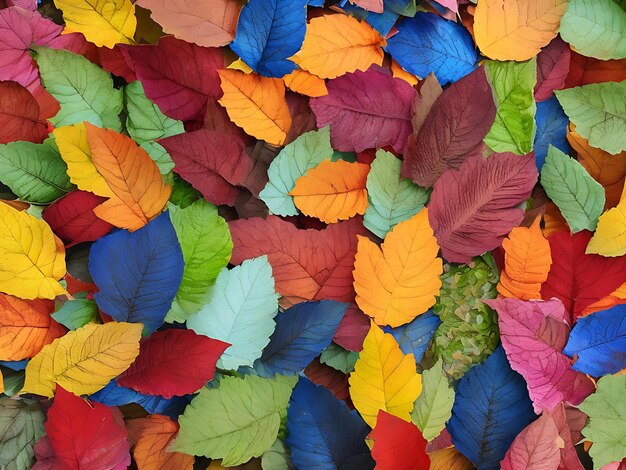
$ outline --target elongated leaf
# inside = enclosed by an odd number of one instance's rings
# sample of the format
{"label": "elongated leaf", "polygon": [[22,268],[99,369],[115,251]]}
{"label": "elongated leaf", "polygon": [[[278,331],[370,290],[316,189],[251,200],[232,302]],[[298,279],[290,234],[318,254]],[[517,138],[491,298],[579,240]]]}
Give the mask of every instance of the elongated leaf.
{"label": "elongated leaf", "polygon": [[534,91],[535,99],[539,102],[547,100],[553,97],[553,91],[563,88],[567,76],[570,68],[571,48],[557,35],[537,56],[537,81]]}
{"label": "elongated leaf", "polygon": [[422,381],[423,385],[422,392],[416,400],[414,409],[411,415],[412,420],[420,429],[424,438],[429,441],[431,441],[438,436],[451,416],[452,408],[455,394],[453,389],[448,382],[448,378],[444,371],[442,362],[439,360],[429,369],[424,371],[422,375]]}
{"label": "elongated leaf", "polygon": [[324,80],[302,69],[297,69],[289,74],[282,77],[286,87],[297,93],[312,97],[317,97],[326,95],[328,91]]}
{"label": "elongated leaf", "polygon": [[165,176],[169,174],[171,170],[176,166],[172,159],[163,146],[158,143],[150,141],[151,142],[143,142],[140,146],[149,156],[156,164],[161,174]]}
{"label": "elongated leaf", "polygon": [[437,328],[441,322],[436,314],[430,310],[425,313],[421,314],[408,324],[393,328],[387,326],[383,328],[384,333],[389,333],[395,338],[399,345],[402,352],[406,354],[413,353],[415,358],[416,362],[420,362]]}
{"label": "elongated leaf", "polygon": [[44,415],[38,402],[30,400],[14,400],[4,395],[0,400],[0,466],[17,470],[27,470],[33,467],[34,445],[45,433],[44,424]]}
{"label": "elongated leaf", "polygon": [[44,119],[40,117],[42,113],[39,105],[35,99],[27,89],[18,83],[9,81],[4,82],[0,82],[0,92],[3,98],[0,104],[0,143],[3,144],[14,141],[28,141],[36,143],[41,143],[47,136],[47,125]]}

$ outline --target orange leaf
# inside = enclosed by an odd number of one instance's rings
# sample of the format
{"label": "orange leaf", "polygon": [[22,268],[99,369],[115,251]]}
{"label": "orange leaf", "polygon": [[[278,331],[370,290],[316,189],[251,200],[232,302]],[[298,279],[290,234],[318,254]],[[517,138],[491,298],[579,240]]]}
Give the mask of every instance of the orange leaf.
{"label": "orange leaf", "polygon": [[147,153],[130,138],[109,129],[101,129],[86,122],[87,139],[91,150],[91,158],[97,170],[113,193],[109,199],[94,209],[95,214],[102,219],[116,226],[134,231],[144,226],[147,222],[160,213],[168,200],[171,193],[171,186],[165,184],[157,166]]}
{"label": "orange leaf", "polygon": [[473,28],[476,42],[483,54],[490,58],[503,61],[507,60],[524,61],[536,56],[556,35],[560,25],[560,21],[567,8],[568,0],[481,0],[478,4],[475,11]]}
{"label": "orange leaf", "polygon": [[439,449],[429,454],[430,462],[429,470],[472,470],[474,467],[470,461],[454,447],[445,448]]}
{"label": "orange leaf", "polygon": [[626,282],[619,287],[609,295],[601,299],[585,308],[580,316],[585,316],[595,312],[608,309],[616,305],[626,303]]}
{"label": "orange leaf", "polygon": [[391,70],[394,78],[398,78],[402,79],[411,85],[414,86],[418,84],[418,79],[413,75],[405,70],[394,60],[392,60],[391,65]]}
{"label": "orange leaf", "polygon": [[294,204],[305,215],[318,218],[326,223],[335,223],[341,220],[346,220],[357,214],[364,214],[368,204],[366,182],[369,169],[369,165],[358,163],[351,163],[341,160],[334,162],[325,159],[316,167],[311,169],[304,176],[297,178],[294,189],[288,194],[294,197]]}
{"label": "orange leaf", "polygon": [[544,238],[540,226],[540,217],[537,217],[530,228],[524,227],[514,228],[502,243],[505,253],[505,266],[500,278],[497,288],[498,292],[505,297],[517,298],[522,300],[541,299],[541,285],[547,278],[552,262],[549,242]]}
{"label": "orange leaf", "polygon": [[287,88],[293,91],[310,97],[318,97],[327,95],[328,91],[324,80],[302,69],[297,69],[282,78]]}
{"label": "orange leaf", "polygon": [[235,70],[217,70],[220,77],[223,97],[218,101],[225,109],[233,122],[244,129],[247,133],[259,139],[278,146],[283,144],[291,125],[291,117],[285,96],[285,86],[281,79],[263,77],[257,74],[248,74]]}
{"label": "orange leaf", "polygon": [[561,231],[569,231],[569,227],[567,223],[556,205],[551,202],[546,203],[546,208],[544,216],[544,228],[543,233],[545,237],[549,236],[553,233]]}

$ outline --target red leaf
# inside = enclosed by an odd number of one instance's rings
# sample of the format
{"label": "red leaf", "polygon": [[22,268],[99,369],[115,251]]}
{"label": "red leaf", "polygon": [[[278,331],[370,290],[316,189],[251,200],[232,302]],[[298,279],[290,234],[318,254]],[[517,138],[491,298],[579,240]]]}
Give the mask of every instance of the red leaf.
{"label": "red leaf", "polygon": [[126,430],[115,419],[111,408],[98,403],[90,403],[65,390],[61,386],[57,385],[54,403],[48,412],[48,419],[44,425],[58,459],[72,470],[117,470],[125,469],[131,462]]}
{"label": "red leaf", "polygon": [[334,336],[333,341],[344,348],[351,351],[361,351],[363,346],[363,342],[370,328],[370,318],[361,311],[355,303],[351,303],[346,312]]}
{"label": "red leaf", "polygon": [[304,369],[304,373],[308,379],[315,384],[323,386],[329,390],[337,399],[342,400],[348,405],[350,409],[355,409],[349,395],[349,387],[348,376],[342,373],[342,372],[322,363],[316,358]]}
{"label": "red leaf", "polygon": [[51,41],[47,46],[55,49],[66,50],[78,55],[82,55],[94,64],[99,65],[99,49],[92,43],[88,42],[82,33],[74,32],[75,33],[62,34]]}
{"label": "red leaf", "polygon": [[28,141],[36,143],[41,143],[47,136],[47,122],[40,117],[40,109],[39,105],[31,93],[24,86],[12,81],[0,82],[0,144],[4,144],[15,141],[22,140]]}
{"label": "red leaf", "polygon": [[514,440],[501,463],[501,470],[516,470],[525,469],[529,470],[550,469],[556,469],[560,463],[559,444],[560,437],[557,426],[549,415],[544,414],[525,428]]}
{"label": "red leaf", "polygon": [[423,437],[417,426],[379,409],[378,418],[374,430],[369,434],[374,441],[372,455],[376,463],[376,469],[385,470],[405,470],[428,469],[431,461],[425,451],[427,442]]}
{"label": "red leaf", "polygon": [[468,263],[473,256],[480,255],[501,245],[503,238],[522,221],[524,212],[516,206],[530,196],[538,176],[533,152],[525,156],[521,156],[510,153],[494,154],[485,159],[480,156],[474,156],[467,160],[458,170],[446,170],[435,184],[431,197],[429,208],[429,220],[442,251],[443,257],[449,262]]}
{"label": "red leaf", "polygon": [[620,82],[626,79],[626,59],[616,60],[607,60],[605,61],[594,58],[584,56],[572,51],[571,56],[569,72],[565,82],[565,88],[569,88],[594,83],[598,83],[611,81]]}
{"label": "red leaf", "polygon": [[70,468],[57,458],[50,439],[46,434],[34,445],[34,450],[36,462],[30,470],[67,470]]}
{"label": "red leaf", "polygon": [[141,342],[139,355],[129,368],[120,376],[118,383],[122,386],[131,388],[145,394],[158,395],[168,398],[194,393],[214,377],[216,361],[230,344],[201,335],[189,330],[170,329],[156,332]]}
{"label": "red leaf", "polygon": [[123,44],[116,44],[114,48],[111,49],[104,47],[99,48],[99,54],[100,64],[104,70],[123,78],[129,83],[137,80],[134,68],[134,64],[130,55],[129,50],[130,46]]}
{"label": "red leaf", "polygon": [[93,209],[107,199],[89,192],[77,190],[69,193],[46,208],[43,212],[42,217],[50,226],[55,234],[65,242],[67,247],[84,242],[97,240],[111,230],[113,226],[95,215]]}
{"label": "red leaf", "polygon": [[491,127],[495,118],[496,108],[493,100],[491,88],[486,78],[484,68],[481,67],[451,85],[436,100],[419,131],[410,136],[404,149],[404,162],[401,176],[411,179],[420,186],[431,187],[446,169],[453,168],[457,169],[471,154],[476,153],[475,148],[481,144],[483,139]]}
{"label": "red leaf", "polygon": [[585,425],[587,420],[587,416],[575,407],[561,403],[554,409],[548,413],[554,421],[559,431],[559,435],[563,440],[564,445],[560,449],[561,456],[559,470],[583,470],[583,467],[577,455],[575,444],[583,438],[580,432]]}
{"label": "red leaf", "polygon": [[360,152],[369,148],[377,148],[390,145],[397,151],[401,152],[411,131],[411,106],[417,95],[416,89],[403,80],[394,78],[377,67],[372,67],[366,72],[358,71],[346,74],[327,83],[328,95],[310,99],[310,105],[316,116],[318,129],[330,124],[332,146],[340,151],[351,151]]}
{"label": "red leaf", "polygon": [[540,102],[548,99],[553,95],[553,91],[562,89],[569,71],[570,63],[571,50],[568,44],[564,42],[561,38],[557,36],[537,55],[537,82],[534,89],[534,94],[536,101]]}

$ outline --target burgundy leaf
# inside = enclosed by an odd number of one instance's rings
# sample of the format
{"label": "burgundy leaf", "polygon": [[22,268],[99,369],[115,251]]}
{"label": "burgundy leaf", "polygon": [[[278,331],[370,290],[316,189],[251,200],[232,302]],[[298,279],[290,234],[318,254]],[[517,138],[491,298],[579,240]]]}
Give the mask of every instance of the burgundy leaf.
{"label": "burgundy leaf", "polygon": [[571,51],[569,45],[557,36],[537,55],[537,82],[534,89],[534,95],[537,102],[545,101],[553,95],[553,91],[563,88],[567,76],[569,71]]}
{"label": "burgundy leaf", "polygon": [[304,373],[308,379],[315,384],[323,386],[329,390],[337,399],[342,400],[348,405],[350,409],[355,409],[349,395],[349,387],[348,376],[342,373],[342,372],[322,363],[316,358],[304,369]]}
{"label": "burgundy leaf", "polygon": [[48,136],[47,126],[47,122],[41,118],[39,105],[29,90],[16,82],[10,81],[0,81],[0,144],[5,144],[10,142],[22,140],[37,143],[41,143]]}

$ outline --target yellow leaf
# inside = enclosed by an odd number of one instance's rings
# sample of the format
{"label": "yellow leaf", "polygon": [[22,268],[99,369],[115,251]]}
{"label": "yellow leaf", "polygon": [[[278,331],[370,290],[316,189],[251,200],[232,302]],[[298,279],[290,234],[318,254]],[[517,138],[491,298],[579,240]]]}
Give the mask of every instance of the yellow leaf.
{"label": "yellow leaf", "polygon": [[596,231],[586,247],[586,253],[593,253],[608,257],[614,257],[621,256],[626,254],[626,201],[622,200],[616,207],[610,209],[599,217]]}
{"label": "yellow leaf", "polygon": [[427,311],[435,302],[435,296],[439,294],[442,283],[439,277],[442,273],[442,259],[437,257],[439,247],[428,221],[427,209],[423,209],[410,219],[398,224],[389,232],[380,248],[367,238],[359,236],[354,273],[354,285],[356,293],[356,301],[360,308],[378,324],[396,327],[412,321],[416,316]]}
{"label": "yellow leaf", "polygon": [[253,73],[253,70],[240,58],[233,62],[227,67],[228,69],[237,70],[241,71],[247,74],[252,73]]}
{"label": "yellow leaf", "polygon": [[134,4],[129,0],[54,0],[55,6],[63,11],[63,17],[68,28],[74,31],[82,33],[87,40],[99,46],[104,46],[111,49],[118,43],[132,44],[137,24]]}
{"label": "yellow leaf", "polygon": [[63,244],[53,233],[47,223],[25,212],[20,211],[4,203],[0,203],[0,292],[26,299],[44,298],[53,299],[58,295],[66,294],[66,290],[57,282],[66,274],[65,251]]}
{"label": "yellow leaf", "polygon": [[393,415],[410,422],[410,414],[413,408],[415,400],[421,392],[422,386],[421,376],[417,374],[415,360],[413,354],[404,355],[395,339],[389,334],[384,333],[377,325],[372,322],[353,372],[349,379],[349,392],[355,407],[369,426],[374,428],[379,410],[383,410]]}
{"label": "yellow leaf", "polygon": [[392,60],[391,65],[391,69],[393,77],[402,79],[408,83],[412,86],[418,85],[418,78],[406,71],[394,60]]}
{"label": "yellow leaf", "polygon": [[241,127],[249,134],[268,143],[279,146],[284,143],[292,122],[290,113],[285,96],[285,86],[281,79],[263,77],[257,74],[248,74],[234,70],[219,70],[218,73],[220,77],[223,96],[218,102],[226,109],[229,116],[234,123]]}
{"label": "yellow leaf", "polygon": [[25,383],[19,394],[31,393],[52,398],[57,384],[76,395],[91,394],[103,388],[111,380],[126,370],[139,354],[139,343],[143,326],[139,323],[110,322],[102,325],[88,324],[57,339],[42,349],[27,365]]}
{"label": "yellow leaf", "polygon": [[369,166],[365,164],[348,162],[341,160],[334,162],[325,159],[318,166],[311,169],[303,176],[296,180],[294,189],[288,194],[294,197],[294,205],[305,215],[318,218],[326,223],[335,223],[341,220],[346,220],[357,214],[364,214],[368,204],[366,185],[367,175],[369,171]]}
{"label": "yellow leaf", "polygon": [[331,14],[312,19],[307,26],[305,38],[301,50],[290,59],[303,69],[321,78],[334,78],[358,70],[365,71],[373,64],[382,65],[384,54],[382,48],[386,43],[379,33],[364,21],[361,22],[354,17],[341,14]]}
{"label": "yellow leaf", "polygon": [[481,0],[476,7],[473,27],[476,43],[484,55],[492,59],[504,61],[508,60],[525,61],[537,55],[557,34],[561,19],[567,8],[568,0]]}
{"label": "yellow leaf", "polygon": [[318,97],[327,95],[328,91],[324,80],[302,69],[296,69],[291,73],[282,77],[286,87],[295,92],[311,97]]}

